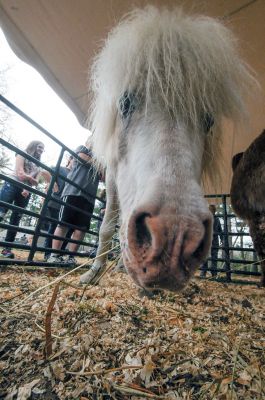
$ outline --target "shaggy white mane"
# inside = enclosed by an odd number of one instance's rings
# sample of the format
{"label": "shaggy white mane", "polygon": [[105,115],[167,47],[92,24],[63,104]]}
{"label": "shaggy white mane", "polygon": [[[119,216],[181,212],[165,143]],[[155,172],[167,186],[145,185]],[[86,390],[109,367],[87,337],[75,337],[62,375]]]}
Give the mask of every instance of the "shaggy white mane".
{"label": "shaggy white mane", "polygon": [[119,133],[115,131],[119,100],[126,91],[140,94],[146,111],[154,100],[167,112],[170,118],[183,121],[195,132],[201,129],[201,119],[204,112],[212,115],[214,119],[213,135],[210,135],[205,151],[204,169],[210,174],[213,168],[207,168],[210,162],[217,159],[212,154],[218,154],[218,142],[220,138],[222,117],[226,117],[237,123],[245,113],[245,109],[243,99],[255,80],[238,54],[236,40],[231,32],[221,23],[214,19],[203,16],[187,16],[180,10],[160,10],[149,6],[142,10],[138,9],[128,14],[117,27],[112,30],[94,63],[91,75],[91,87],[93,94],[93,100],[91,116],[94,154],[99,163],[107,165],[113,161],[116,143],[115,136]]}

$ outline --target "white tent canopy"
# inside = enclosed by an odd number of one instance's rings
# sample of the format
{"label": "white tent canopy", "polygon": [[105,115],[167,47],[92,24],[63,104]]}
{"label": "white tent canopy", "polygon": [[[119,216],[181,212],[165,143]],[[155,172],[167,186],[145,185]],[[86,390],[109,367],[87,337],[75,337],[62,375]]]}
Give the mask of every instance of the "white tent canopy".
{"label": "white tent canopy", "polygon": [[[73,111],[82,125],[86,121],[89,99],[87,85],[89,68],[92,60],[111,27],[116,24],[122,15],[134,6],[142,6],[150,3],[160,6],[171,6],[182,5],[185,10],[209,15],[224,19],[233,30],[239,39],[243,57],[257,73],[261,86],[265,89],[265,0],[214,0],[208,1],[186,0],[185,2],[176,0],[96,0],[0,0],[0,24],[12,48],[19,57],[37,69],[50,85]],[[250,104],[251,114],[251,124],[247,132],[239,138],[232,138],[229,129],[224,140],[226,158],[222,191],[229,189],[231,173],[230,168],[230,159],[232,154],[245,149],[249,144],[261,131],[265,126],[264,99],[259,102]]]}

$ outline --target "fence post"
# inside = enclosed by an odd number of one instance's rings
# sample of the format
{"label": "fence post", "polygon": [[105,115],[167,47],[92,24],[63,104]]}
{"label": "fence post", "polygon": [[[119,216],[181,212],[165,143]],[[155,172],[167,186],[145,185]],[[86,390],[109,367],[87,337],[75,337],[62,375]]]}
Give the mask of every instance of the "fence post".
{"label": "fence post", "polygon": [[32,243],[32,246],[28,256],[28,261],[32,261],[34,257],[40,232],[41,226],[45,217],[49,201],[50,201],[52,192],[53,190],[54,184],[56,181],[61,163],[64,153],[65,150],[62,148],[55,168],[55,172],[52,176],[47,193],[46,199],[45,197],[43,204],[38,220],[35,230]]}
{"label": "fence post", "polygon": [[228,197],[226,195],[222,195],[223,210],[224,216],[224,247],[225,259],[226,279],[227,282],[231,282],[231,274],[230,269],[231,271],[230,262],[230,257],[229,244],[229,240],[228,235],[229,237],[228,226],[227,206],[226,198]]}

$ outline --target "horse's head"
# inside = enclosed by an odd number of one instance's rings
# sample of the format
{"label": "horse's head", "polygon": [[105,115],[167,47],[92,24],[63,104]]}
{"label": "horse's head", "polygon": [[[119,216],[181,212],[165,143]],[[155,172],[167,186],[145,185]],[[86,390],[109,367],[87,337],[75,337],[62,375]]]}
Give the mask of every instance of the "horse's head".
{"label": "horse's head", "polygon": [[116,168],[116,183],[119,195],[121,214],[121,241],[124,261],[128,271],[139,285],[149,288],[156,287],[168,288],[176,290],[182,288],[205,258],[208,252],[211,241],[212,221],[212,216],[204,199],[200,185],[202,165],[202,160],[206,137],[210,133],[204,130],[204,123],[199,132],[194,132],[180,121],[174,121],[164,112],[163,107],[151,106],[147,115],[144,110],[137,109],[137,102],[134,111],[129,115],[122,115],[119,140],[119,161]]}
{"label": "horse's head", "polygon": [[241,97],[246,83],[250,81],[249,74],[238,57],[230,34],[222,25],[211,19],[202,17],[194,18],[185,16],[178,12],[158,11],[152,7],[132,14],[113,31],[95,64],[93,73],[95,99],[93,116],[94,150],[98,161],[103,160],[115,180],[121,211],[121,243],[125,265],[129,273],[140,286],[147,288],[157,287],[178,290],[183,288],[194,272],[206,258],[211,243],[212,217],[202,193],[201,184],[202,174],[207,171],[213,174],[220,138],[222,116],[228,116],[235,120],[243,110]]}

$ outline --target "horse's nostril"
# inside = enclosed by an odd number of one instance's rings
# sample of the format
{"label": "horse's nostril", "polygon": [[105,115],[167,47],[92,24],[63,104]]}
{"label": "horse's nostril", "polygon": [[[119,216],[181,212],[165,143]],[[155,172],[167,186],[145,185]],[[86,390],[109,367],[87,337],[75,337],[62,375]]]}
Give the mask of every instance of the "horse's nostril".
{"label": "horse's nostril", "polygon": [[135,230],[137,243],[140,247],[144,247],[142,246],[146,245],[150,246],[152,241],[152,238],[150,233],[146,224],[146,217],[149,217],[149,214],[145,213],[142,213],[136,217],[135,222]]}
{"label": "horse's nostril", "polygon": [[194,222],[187,226],[185,230],[185,234],[183,236],[183,240],[180,255],[184,262],[188,263],[192,263],[195,261],[200,262],[204,260],[207,255],[210,244],[211,236],[211,226],[212,220],[211,215],[205,219],[200,221]]}
{"label": "horse's nostril", "polygon": [[147,272],[147,268],[144,267],[143,270],[144,274],[145,273]]}
{"label": "horse's nostril", "polygon": [[207,219],[201,222],[204,228],[204,233],[203,237],[200,242],[199,242],[197,247],[194,251],[192,255],[192,257],[194,257],[198,259],[200,259],[205,256],[205,249],[207,248],[207,244],[209,240],[209,232],[211,232],[211,219]]}
{"label": "horse's nostril", "polygon": [[204,238],[199,244],[196,250],[193,252],[192,256],[196,258],[200,258],[202,253],[203,253],[204,245]]}

